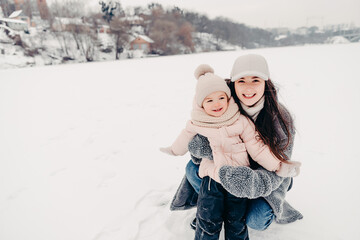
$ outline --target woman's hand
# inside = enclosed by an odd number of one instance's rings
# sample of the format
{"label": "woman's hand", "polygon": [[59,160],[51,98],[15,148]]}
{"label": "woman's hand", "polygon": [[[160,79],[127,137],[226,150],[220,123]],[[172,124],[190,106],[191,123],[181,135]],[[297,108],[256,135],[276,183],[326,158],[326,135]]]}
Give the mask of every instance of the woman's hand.
{"label": "woman's hand", "polygon": [[276,172],[277,175],[281,177],[295,177],[299,175],[300,171],[301,163],[296,161],[288,161],[286,162],[281,162],[280,167]]}

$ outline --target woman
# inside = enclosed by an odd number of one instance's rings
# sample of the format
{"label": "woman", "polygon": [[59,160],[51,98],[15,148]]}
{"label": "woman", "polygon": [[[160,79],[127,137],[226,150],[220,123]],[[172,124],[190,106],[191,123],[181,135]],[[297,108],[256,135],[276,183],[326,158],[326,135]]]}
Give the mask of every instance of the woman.
{"label": "woman", "polygon": [[[250,54],[239,57],[234,63],[229,84],[232,94],[242,113],[252,119],[263,141],[270,147],[273,154],[280,159],[290,161],[294,137],[294,129],[291,116],[284,106],[278,103],[276,90],[269,77],[269,70],[265,59],[261,55]],[[250,159],[251,167],[239,167],[223,166],[215,171],[223,187],[232,194],[238,197],[250,199],[246,216],[246,222],[247,226],[256,230],[265,230],[274,220],[278,223],[290,223],[303,218],[302,214],[289,205],[285,199],[286,192],[291,188],[292,178],[283,178],[262,168]],[[204,137],[197,134],[190,143],[189,148],[192,159],[187,166],[186,174],[175,195],[171,205],[171,210],[189,209],[196,206],[198,186],[202,179],[195,176],[200,172],[202,178],[208,174],[201,169],[210,169],[213,163],[209,160],[201,162],[202,158],[212,158],[211,148],[198,147],[209,141]],[[198,164],[202,162],[199,170]]]}

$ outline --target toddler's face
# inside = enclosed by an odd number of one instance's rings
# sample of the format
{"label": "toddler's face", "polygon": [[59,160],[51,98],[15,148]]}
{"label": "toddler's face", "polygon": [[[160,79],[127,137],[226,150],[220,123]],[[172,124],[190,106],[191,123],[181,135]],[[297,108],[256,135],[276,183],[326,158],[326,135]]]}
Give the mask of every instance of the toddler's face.
{"label": "toddler's face", "polygon": [[202,104],[203,107],[205,111],[208,115],[216,117],[220,117],[223,113],[225,113],[228,107],[228,98],[225,92],[219,91],[209,94],[206,98],[205,98]]}

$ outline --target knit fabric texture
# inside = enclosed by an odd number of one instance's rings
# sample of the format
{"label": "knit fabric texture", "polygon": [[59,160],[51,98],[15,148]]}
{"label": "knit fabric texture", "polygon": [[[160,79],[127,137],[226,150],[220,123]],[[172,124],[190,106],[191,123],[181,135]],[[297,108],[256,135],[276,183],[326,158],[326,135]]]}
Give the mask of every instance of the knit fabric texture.
{"label": "knit fabric texture", "polygon": [[228,97],[229,99],[231,96],[231,92],[229,88],[224,79],[214,74],[214,72],[213,68],[206,64],[199,65],[196,69],[194,74],[197,80],[195,99],[196,104],[200,107],[202,107],[202,104],[205,98],[210,94],[214,92],[221,91],[225,93]]}
{"label": "knit fabric texture", "polygon": [[191,120],[194,125],[202,127],[217,128],[223,127],[224,126],[228,126],[234,123],[239,118],[240,114],[238,105],[237,105],[232,97],[231,97],[228,103],[228,108],[224,114],[218,117],[211,116],[207,114],[203,108],[198,106],[194,103],[193,105],[193,109],[191,113]]}

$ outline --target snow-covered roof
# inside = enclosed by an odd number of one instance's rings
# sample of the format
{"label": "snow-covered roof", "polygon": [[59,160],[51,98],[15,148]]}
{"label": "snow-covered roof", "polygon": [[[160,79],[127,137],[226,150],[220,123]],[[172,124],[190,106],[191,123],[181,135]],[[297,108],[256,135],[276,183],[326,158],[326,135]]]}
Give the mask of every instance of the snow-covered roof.
{"label": "snow-covered roof", "polygon": [[329,38],[327,41],[327,43],[337,44],[346,43],[350,43],[350,41],[344,37],[342,36],[336,36]]}
{"label": "snow-covered roof", "polygon": [[277,35],[279,36],[275,37],[275,40],[279,40],[287,38],[287,35],[283,34],[281,35]]}
{"label": "snow-covered roof", "polygon": [[16,10],[18,11],[14,11],[9,17],[10,18],[14,18],[20,16],[22,12],[22,10]]}
{"label": "snow-covered roof", "polygon": [[150,43],[154,43],[154,41],[150,38],[148,36],[142,35],[135,35],[131,37],[130,40],[131,41],[135,40],[137,38],[141,38],[146,41]]}
{"label": "snow-covered roof", "polygon": [[153,43],[155,42],[150,38],[144,35],[139,35],[138,37],[142,38],[143,39],[148,42]]}
{"label": "snow-covered roof", "polygon": [[4,18],[0,18],[0,21],[6,22],[17,23],[24,24],[28,24],[24,21],[16,19]]}
{"label": "snow-covered roof", "polygon": [[141,17],[137,16],[129,16],[121,18],[121,20],[132,21],[141,21],[145,20]]}
{"label": "snow-covered roof", "polygon": [[56,20],[57,20],[62,24],[83,24],[83,22],[81,18],[56,18]]}

